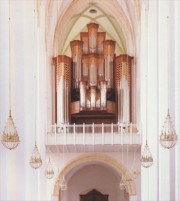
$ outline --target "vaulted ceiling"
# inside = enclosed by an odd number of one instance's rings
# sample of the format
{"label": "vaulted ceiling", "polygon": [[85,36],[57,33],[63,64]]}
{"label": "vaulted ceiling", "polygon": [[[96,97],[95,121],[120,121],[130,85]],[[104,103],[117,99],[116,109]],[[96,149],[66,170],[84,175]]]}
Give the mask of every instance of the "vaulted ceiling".
{"label": "vaulted ceiling", "polygon": [[[86,25],[92,21],[99,24],[99,31],[103,31],[106,32],[106,38],[116,41],[116,49],[115,51],[117,55],[121,53],[128,53],[131,55],[135,55],[136,43],[136,38],[140,28],[141,8],[142,0],[56,0],[49,0],[47,4],[46,21],[46,39],[50,41],[49,45],[52,49],[51,48],[52,52],[56,52],[65,54],[71,56],[70,47],[70,41],[77,39],[79,39],[79,33],[83,31],[87,31]],[[54,21],[54,26],[52,25]]]}

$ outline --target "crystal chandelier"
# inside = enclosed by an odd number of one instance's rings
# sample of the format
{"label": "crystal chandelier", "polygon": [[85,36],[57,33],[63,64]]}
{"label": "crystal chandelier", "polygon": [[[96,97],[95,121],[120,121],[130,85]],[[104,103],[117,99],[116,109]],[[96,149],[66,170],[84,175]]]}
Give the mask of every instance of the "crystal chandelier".
{"label": "crystal chandelier", "polygon": [[146,168],[148,168],[153,164],[153,160],[148,144],[146,139],[146,144],[144,148],[143,152],[141,156],[141,165]]}
{"label": "crystal chandelier", "polygon": [[1,140],[4,147],[11,150],[16,148],[20,142],[18,133],[15,126],[11,113],[11,37],[10,20],[10,1],[9,4],[9,115],[6,123],[4,129]]}
{"label": "crystal chandelier", "polygon": [[9,116],[5,125],[4,130],[2,136],[2,143],[6,148],[11,150],[16,148],[18,145],[20,141],[19,138],[15,125],[13,119],[11,115],[11,112],[9,112]]}
{"label": "crystal chandelier", "polygon": [[169,149],[175,146],[177,141],[177,136],[174,126],[172,122],[171,117],[169,113],[169,108],[168,111],[167,115],[165,119],[163,128],[161,132],[160,139],[160,143],[164,148]]}
{"label": "crystal chandelier", "polygon": [[49,160],[46,166],[45,175],[47,179],[52,179],[54,176],[54,171],[49,157]]}
{"label": "crystal chandelier", "polygon": [[35,144],[32,155],[31,154],[30,161],[29,162],[31,167],[35,169],[36,169],[40,168],[42,164],[42,160],[37,146],[36,143]]}

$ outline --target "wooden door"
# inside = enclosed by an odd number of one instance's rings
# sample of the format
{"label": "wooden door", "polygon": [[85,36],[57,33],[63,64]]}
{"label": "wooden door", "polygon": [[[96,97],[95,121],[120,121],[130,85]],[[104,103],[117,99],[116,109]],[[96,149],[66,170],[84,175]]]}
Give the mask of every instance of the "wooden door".
{"label": "wooden door", "polygon": [[108,201],[108,195],[105,195],[94,189],[93,190],[84,195],[80,195],[80,201]]}

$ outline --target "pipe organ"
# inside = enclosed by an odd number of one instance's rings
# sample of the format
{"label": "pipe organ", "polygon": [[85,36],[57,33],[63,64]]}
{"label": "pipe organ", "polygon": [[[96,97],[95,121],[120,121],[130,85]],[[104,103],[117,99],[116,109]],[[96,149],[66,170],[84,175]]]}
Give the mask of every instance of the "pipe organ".
{"label": "pipe organ", "polygon": [[55,106],[57,123],[113,123],[122,122],[126,123],[131,121],[131,64],[132,56],[124,55],[115,56],[115,41],[110,40],[106,40],[106,32],[98,32],[99,24],[91,23],[87,25],[88,32],[80,32],[80,40],[75,40],[70,42],[72,57],[68,57],[64,55],[60,55],[54,58],[55,67],[56,87]]}

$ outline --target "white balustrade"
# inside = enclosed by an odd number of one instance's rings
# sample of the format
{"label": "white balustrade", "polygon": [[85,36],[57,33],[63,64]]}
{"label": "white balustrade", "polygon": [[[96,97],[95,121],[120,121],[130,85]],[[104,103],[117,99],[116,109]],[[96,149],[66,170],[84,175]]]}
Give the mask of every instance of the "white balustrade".
{"label": "white balustrade", "polygon": [[121,123],[115,124],[96,124],[92,123],[94,124],[67,124],[57,125],[59,124],[52,125],[47,127],[46,145],[62,145],[63,143],[64,135],[65,137],[65,145],[121,145],[125,144],[134,145],[140,145],[141,143],[141,133],[140,128],[137,128],[137,125],[133,124],[125,124]]}

